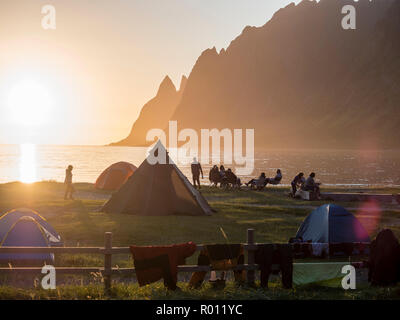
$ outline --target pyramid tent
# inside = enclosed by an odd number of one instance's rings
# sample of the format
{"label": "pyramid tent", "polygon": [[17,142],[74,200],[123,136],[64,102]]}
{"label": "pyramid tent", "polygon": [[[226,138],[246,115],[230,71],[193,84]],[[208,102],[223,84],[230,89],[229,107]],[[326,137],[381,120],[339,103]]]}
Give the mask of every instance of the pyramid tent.
{"label": "pyramid tent", "polygon": [[212,210],[205,198],[192,185],[186,177],[173,162],[168,153],[159,140],[150,152],[148,157],[117,192],[113,194],[110,200],[103,206],[102,211],[109,213],[124,213],[148,216],[179,215],[208,215],[212,214]]}
{"label": "pyramid tent", "polygon": [[352,214],[342,207],[334,204],[326,204],[317,208],[309,214],[300,227],[296,234],[296,238],[301,238],[305,241],[311,241],[314,243],[338,243],[371,242],[367,232],[357,218]]}

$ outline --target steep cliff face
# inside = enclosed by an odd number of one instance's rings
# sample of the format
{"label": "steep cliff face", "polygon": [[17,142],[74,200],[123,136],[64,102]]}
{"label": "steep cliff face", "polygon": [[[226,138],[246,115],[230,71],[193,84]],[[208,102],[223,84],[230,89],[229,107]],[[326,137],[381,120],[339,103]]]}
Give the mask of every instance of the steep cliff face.
{"label": "steep cliff face", "polygon": [[[297,5],[292,4],[278,11],[268,23],[261,27],[246,27],[227,49],[218,53],[215,48],[204,51],[198,59],[189,77],[183,93],[176,107],[161,128],[166,128],[168,119],[177,120],[179,128],[255,128],[256,146],[271,147],[331,147],[382,148],[400,146],[399,114],[400,102],[399,31],[400,1],[390,0],[362,0],[355,2],[348,0],[322,0],[318,2],[305,0]],[[357,30],[345,30],[341,27],[342,7],[346,4],[355,5],[357,16]],[[158,114],[154,111],[148,118],[159,118]]]}
{"label": "steep cliff face", "polygon": [[143,106],[143,107],[138,118],[134,124],[128,137],[125,139],[110,145],[116,146],[120,145],[139,146],[144,146],[149,144],[146,140],[147,131],[153,128],[162,128],[166,127],[176,108],[180,101],[188,79],[182,75],[181,86],[178,92],[170,78],[166,76],[160,85],[159,89],[155,97]]}

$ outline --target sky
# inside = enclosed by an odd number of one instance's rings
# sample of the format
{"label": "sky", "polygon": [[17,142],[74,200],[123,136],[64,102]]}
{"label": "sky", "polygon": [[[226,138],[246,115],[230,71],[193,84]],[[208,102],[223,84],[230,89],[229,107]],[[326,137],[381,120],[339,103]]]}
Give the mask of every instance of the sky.
{"label": "sky", "polygon": [[[17,144],[24,143],[80,145],[102,145],[117,141],[127,136],[143,105],[155,95],[163,78],[168,74],[178,88],[183,74],[188,76],[201,52],[208,48],[226,48],[232,40],[239,36],[245,26],[260,26],[265,24],[278,9],[298,0],[92,0],[0,0],[0,144]],[[56,30],[46,30],[42,28],[42,9],[43,5],[53,5],[56,10]]]}

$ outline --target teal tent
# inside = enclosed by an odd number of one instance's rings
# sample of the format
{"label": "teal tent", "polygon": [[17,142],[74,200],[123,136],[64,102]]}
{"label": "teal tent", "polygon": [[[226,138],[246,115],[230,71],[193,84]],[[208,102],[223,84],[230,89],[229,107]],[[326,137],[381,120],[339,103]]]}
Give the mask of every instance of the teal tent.
{"label": "teal tent", "polygon": [[[10,228],[2,240],[1,247],[50,247],[46,234],[43,228],[34,218],[27,216],[23,216],[16,221]],[[0,253],[0,262],[13,265],[37,265],[52,264],[54,261],[54,255],[50,253]]]}
{"label": "teal tent", "polygon": [[303,241],[310,241],[314,243],[338,243],[371,242],[367,232],[357,218],[352,214],[342,207],[334,204],[327,204],[319,207],[310,213],[303,222],[296,234],[296,238],[302,238]]}
{"label": "teal tent", "polygon": [[0,217],[0,243],[3,242],[4,238],[9,231],[12,227],[20,218],[25,217],[30,217],[34,219],[41,227],[46,236],[47,239],[50,246],[62,246],[63,244],[60,236],[55,230],[47,221],[44,217],[43,217],[37,212],[33,210],[25,208],[21,208],[19,209],[15,209],[7,212]]}

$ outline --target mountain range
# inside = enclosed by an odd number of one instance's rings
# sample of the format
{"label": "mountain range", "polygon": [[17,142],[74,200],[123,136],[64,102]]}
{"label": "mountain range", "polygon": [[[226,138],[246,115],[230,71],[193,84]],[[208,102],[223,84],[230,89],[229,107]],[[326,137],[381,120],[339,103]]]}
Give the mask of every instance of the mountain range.
{"label": "mountain range", "polygon": [[[191,128],[197,130],[204,128],[255,129],[255,147],[278,148],[345,148],[376,149],[400,148],[400,0],[360,0],[356,2],[349,0],[326,0],[314,1],[304,0],[298,4],[291,4],[280,10],[262,27],[248,27],[224,49],[219,52],[214,48],[205,50],[197,60],[188,78],[182,77],[181,87],[177,90],[168,76],[163,80],[156,96],[144,106],[128,137],[112,145],[144,146],[151,144],[144,139],[148,130],[154,128],[168,129],[168,120],[178,120],[178,129]],[[342,29],[342,7],[349,4],[356,8],[356,29]]]}

